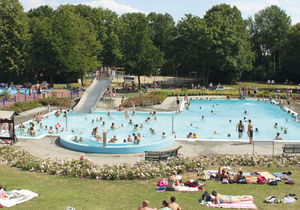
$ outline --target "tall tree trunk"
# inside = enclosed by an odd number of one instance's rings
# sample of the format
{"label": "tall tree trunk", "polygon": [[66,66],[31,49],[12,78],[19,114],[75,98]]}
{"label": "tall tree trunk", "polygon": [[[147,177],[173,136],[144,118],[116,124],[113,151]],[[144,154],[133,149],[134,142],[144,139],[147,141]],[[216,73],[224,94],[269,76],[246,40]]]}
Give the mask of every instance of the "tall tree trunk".
{"label": "tall tree trunk", "polygon": [[138,75],[138,90],[142,89],[141,88],[140,79],[140,75]]}
{"label": "tall tree trunk", "polygon": [[83,74],[81,74],[81,82],[82,88],[84,84],[83,81]]}
{"label": "tall tree trunk", "polygon": [[204,85],[207,86],[208,84],[209,76],[210,72],[209,68],[205,68],[205,76]]}

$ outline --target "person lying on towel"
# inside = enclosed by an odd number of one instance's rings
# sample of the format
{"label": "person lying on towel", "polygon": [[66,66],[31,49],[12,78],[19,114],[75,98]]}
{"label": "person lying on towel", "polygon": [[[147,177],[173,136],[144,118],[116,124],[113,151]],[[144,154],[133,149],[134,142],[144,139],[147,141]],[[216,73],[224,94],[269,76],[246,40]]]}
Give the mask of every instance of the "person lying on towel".
{"label": "person lying on towel", "polygon": [[251,201],[252,199],[251,197],[245,196],[239,196],[223,195],[222,194],[215,192],[217,191],[212,191],[212,195],[216,196],[215,197],[215,203],[221,205],[219,204],[228,203],[236,203],[246,201]]}

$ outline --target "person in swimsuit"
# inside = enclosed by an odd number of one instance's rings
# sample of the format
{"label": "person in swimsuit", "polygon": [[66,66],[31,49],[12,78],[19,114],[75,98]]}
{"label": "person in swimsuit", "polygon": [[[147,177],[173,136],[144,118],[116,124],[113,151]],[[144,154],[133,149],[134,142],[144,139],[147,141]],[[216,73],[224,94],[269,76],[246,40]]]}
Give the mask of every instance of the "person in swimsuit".
{"label": "person in swimsuit", "polygon": [[251,197],[247,196],[243,195],[245,196],[239,196],[223,195],[222,194],[215,192],[217,191],[212,191],[212,195],[216,196],[215,197],[215,203],[221,205],[219,204],[228,203],[236,203],[246,201],[251,201],[252,199]]}
{"label": "person in swimsuit", "polygon": [[244,130],[244,126],[242,122],[242,120],[240,120],[236,127],[239,133],[239,136],[237,137],[241,138],[243,134]]}
{"label": "person in swimsuit", "polygon": [[248,133],[247,131],[249,138],[249,143],[252,144],[253,142],[253,124],[249,118],[248,131]]}

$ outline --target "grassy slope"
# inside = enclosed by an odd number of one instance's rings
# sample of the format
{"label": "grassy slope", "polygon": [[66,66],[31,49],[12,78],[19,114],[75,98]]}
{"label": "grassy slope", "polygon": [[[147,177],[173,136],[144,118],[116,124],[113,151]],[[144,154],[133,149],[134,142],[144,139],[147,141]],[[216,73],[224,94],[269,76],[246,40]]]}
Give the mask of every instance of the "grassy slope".
{"label": "grassy slope", "polygon": [[[135,209],[144,199],[148,199],[152,207],[159,207],[163,199],[168,200],[171,195],[175,195],[179,204],[181,205],[182,209],[207,209],[197,202],[203,193],[159,193],[154,190],[158,180],[142,181],[102,181],[74,178],[67,178],[20,171],[20,170],[1,165],[0,170],[0,184],[8,186],[8,190],[15,189],[28,189],[38,193],[40,196],[28,202],[19,205],[10,209],[29,209],[33,210],[38,209],[65,209],[68,205],[79,209]],[[263,201],[266,196],[271,195],[275,195],[281,197],[289,193],[295,193],[300,197],[300,168],[291,168],[281,169],[269,169],[269,171],[278,171],[289,170],[293,172],[292,177],[297,184],[292,186],[280,182],[278,186],[258,185],[254,184],[242,185],[235,184],[229,185],[224,185],[206,180],[206,185],[205,190],[210,191],[214,189],[224,194],[240,195],[245,194],[254,195],[254,200],[259,209],[300,209],[300,200],[293,204],[286,205],[280,204],[264,204]],[[185,181],[189,178],[196,178],[194,174],[188,174],[183,176]],[[247,171],[251,171],[250,167]]]}

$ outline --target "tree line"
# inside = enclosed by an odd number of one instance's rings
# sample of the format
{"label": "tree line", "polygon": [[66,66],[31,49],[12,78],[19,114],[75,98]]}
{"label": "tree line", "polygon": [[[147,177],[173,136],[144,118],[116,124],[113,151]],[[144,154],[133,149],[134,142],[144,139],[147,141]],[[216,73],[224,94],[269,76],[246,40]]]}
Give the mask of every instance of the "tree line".
{"label": "tree line", "polygon": [[18,83],[43,81],[56,82],[74,82],[79,78],[83,78],[87,72],[91,72],[102,66],[124,66],[127,73],[140,76],[145,75],[172,75],[187,76],[195,74],[202,79],[203,83],[214,82],[233,83],[240,80],[251,80],[260,81],[271,79],[282,81],[288,79],[295,82],[300,82],[300,22],[292,27],[290,18],[279,6],[270,6],[256,13],[253,18],[243,19],[241,13],[236,7],[225,4],[216,5],[207,11],[203,18],[187,14],[176,23],[170,14],[163,14],[151,13],[147,15],[140,13],[130,13],[119,16],[114,12],[109,10],[82,5],[62,5],[55,10],[48,6],[41,6],[25,13],[19,0],[0,0],[0,82],[8,82],[13,81]]}

